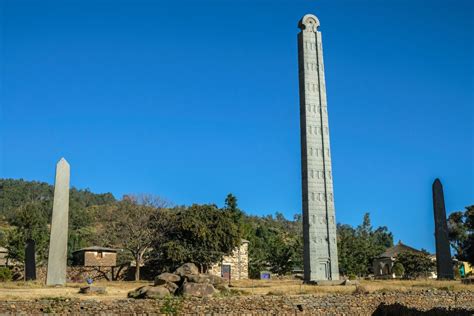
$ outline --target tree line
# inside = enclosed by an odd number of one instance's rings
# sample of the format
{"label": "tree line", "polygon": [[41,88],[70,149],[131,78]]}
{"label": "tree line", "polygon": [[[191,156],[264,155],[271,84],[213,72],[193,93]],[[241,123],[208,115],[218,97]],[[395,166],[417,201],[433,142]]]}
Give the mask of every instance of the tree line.
{"label": "tree line", "polygon": [[[249,240],[249,272],[251,277],[257,277],[263,269],[279,274],[287,274],[296,268],[302,269],[303,248],[302,217],[298,214],[290,221],[280,213],[264,216],[250,216],[239,208],[237,198],[230,193],[225,199],[223,207],[211,204],[184,206],[176,206],[159,197],[150,195],[127,195],[118,201],[111,193],[95,194],[89,191],[72,188],[70,195],[70,212],[68,250],[70,259],[74,250],[93,245],[123,249],[119,254],[119,264],[136,262],[135,278],[140,279],[140,265],[153,273],[170,271],[184,262],[195,262],[203,273],[213,264],[222,260],[223,256],[230,254],[244,239]],[[36,241],[38,264],[46,264],[53,195],[53,187],[47,183],[8,179],[0,179],[0,245],[7,248],[12,259],[23,262],[25,241],[30,238]],[[343,224],[337,224],[339,263],[341,275],[364,276],[372,272],[372,259],[393,245],[393,236],[386,227],[372,227],[368,212],[364,217],[361,224],[355,227]]]}

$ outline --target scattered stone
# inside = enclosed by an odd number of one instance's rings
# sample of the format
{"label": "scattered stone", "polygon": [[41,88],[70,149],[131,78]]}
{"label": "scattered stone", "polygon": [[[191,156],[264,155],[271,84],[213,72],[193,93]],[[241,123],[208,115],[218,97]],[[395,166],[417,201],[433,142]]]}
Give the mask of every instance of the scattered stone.
{"label": "scattered stone", "polygon": [[163,285],[163,286],[169,290],[170,294],[176,294],[174,293],[178,290],[179,286],[176,284],[171,282],[167,282],[167,283]]}
{"label": "scattered stone", "polygon": [[166,287],[162,286],[156,286],[154,287],[150,287],[145,293],[144,297],[147,298],[153,299],[162,298],[170,295],[170,292]]}
{"label": "scattered stone", "polygon": [[[162,283],[159,281],[172,282],[176,282],[174,283],[180,282],[181,278],[180,276],[172,273],[162,273],[155,278],[155,285],[159,285],[164,284],[166,283]],[[157,280],[158,282],[160,284],[157,284]]]}
{"label": "scattered stone", "polygon": [[201,274],[199,275],[186,275],[186,278],[188,282],[195,283],[210,283],[210,278],[206,275]]}
{"label": "scattered stone", "polygon": [[106,289],[105,287],[89,286],[84,286],[86,287],[81,287],[79,291],[80,294],[104,294],[106,293]]}
{"label": "scattered stone", "polygon": [[366,287],[359,285],[357,285],[355,291],[354,290],[353,294],[368,294],[370,293],[368,289]]}
{"label": "scattered stone", "polygon": [[204,283],[184,283],[182,287],[182,293],[184,296],[205,297],[212,296],[216,291],[212,284]]}
{"label": "scattered stone", "polygon": [[213,285],[214,286],[227,283],[226,282],[226,280],[221,277],[214,275],[208,275],[209,281],[209,283]]}
{"label": "scattered stone", "polygon": [[137,289],[130,292],[129,292],[127,296],[130,298],[135,298],[135,299],[139,298],[143,298],[145,294],[151,287],[152,286],[144,286],[137,288]]}
{"label": "scattered stone", "polygon": [[175,274],[179,275],[179,276],[183,277],[187,275],[197,275],[199,274],[199,270],[197,266],[193,263],[185,263],[177,269],[176,268]]}

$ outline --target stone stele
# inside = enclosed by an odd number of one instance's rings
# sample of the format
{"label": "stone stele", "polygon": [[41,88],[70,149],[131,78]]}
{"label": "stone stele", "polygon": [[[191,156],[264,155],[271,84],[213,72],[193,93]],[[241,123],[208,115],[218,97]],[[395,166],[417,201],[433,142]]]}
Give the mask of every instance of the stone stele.
{"label": "stone stele", "polygon": [[67,161],[63,158],[61,158],[56,167],[55,185],[52,218],[50,240],[47,275],[47,285],[65,285],[66,281],[67,255],[68,227],[69,196],[70,174],[70,167]]}
{"label": "stone stele", "polygon": [[433,204],[434,210],[435,230],[436,252],[437,278],[440,279],[454,279],[453,263],[451,257],[447,223],[443,189],[442,185],[439,179],[436,179],[433,184],[432,191],[433,189]]}
{"label": "stone stele", "polygon": [[36,271],[35,250],[35,241],[31,239],[27,239],[26,241],[25,254],[25,280],[27,281],[36,280]]}
{"label": "stone stele", "polygon": [[306,14],[300,21],[298,26],[301,30],[298,36],[299,93],[300,97],[301,158],[302,170],[303,227],[304,247],[304,278],[306,282],[315,282],[323,280],[338,280],[339,276],[336,233],[336,226],[330,147],[323,55],[321,34],[318,30],[320,23],[317,17],[311,14]]}

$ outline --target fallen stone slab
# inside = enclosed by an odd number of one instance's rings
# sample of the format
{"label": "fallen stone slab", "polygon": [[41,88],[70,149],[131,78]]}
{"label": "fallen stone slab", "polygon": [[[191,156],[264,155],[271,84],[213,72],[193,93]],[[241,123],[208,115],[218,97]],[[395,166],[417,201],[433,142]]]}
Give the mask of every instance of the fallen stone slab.
{"label": "fallen stone slab", "polygon": [[146,295],[144,294],[152,287],[147,285],[148,286],[143,286],[138,288],[134,290],[129,292],[127,296],[130,298],[136,298],[134,299],[142,298]]}
{"label": "fallen stone slab", "polygon": [[182,277],[186,275],[197,275],[199,274],[199,270],[197,266],[193,263],[185,263],[177,269],[176,268],[175,274],[176,274]]}
{"label": "fallen stone slab", "polygon": [[86,287],[81,287],[79,291],[80,294],[104,294],[106,293],[106,289],[105,287],[89,286],[84,286]]}
{"label": "fallen stone slab", "polygon": [[161,281],[177,283],[180,282],[181,278],[179,275],[171,273],[162,273],[155,278],[155,285],[157,285],[166,284]]}
{"label": "fallen stone slab", "polygon": [[170,295],[170,292],[166,287],[162,286],[153,286],[155,287],[150,287],[145,293],[144,297],[147,298],[153,299],[162,298]]}

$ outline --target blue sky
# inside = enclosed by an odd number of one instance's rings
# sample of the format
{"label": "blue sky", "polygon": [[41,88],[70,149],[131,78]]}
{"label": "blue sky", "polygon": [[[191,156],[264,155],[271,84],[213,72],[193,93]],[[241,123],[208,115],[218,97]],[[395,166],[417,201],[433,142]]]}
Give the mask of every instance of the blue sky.
{"label": "blue sky", "polygon": [[268,214],[280,211],[290,218],[301,210],[298,79],[296,40],[298,20],[308,12],[319,16],[323,38],[334,177],[337,222],[357,225],[365,212],[370,212],[374,226],[387,225],[397,238],[412,246],[434,250],[431,184],[437,176],[444,184],[448,212],[474,203],[474,2],[470,1],[192,1],[1,1],[1,122],[1,177],[53,182],[55,162],[63,156],[71,163],[73,186],[99,192],[112,192],[117,198],[126,193],[152,193],[165,197],[177,204],[208,203],[222,204],[226,194],[232,191],[239,199],[241,208],[252,214]]}

